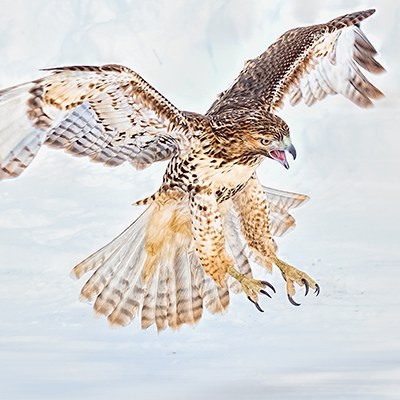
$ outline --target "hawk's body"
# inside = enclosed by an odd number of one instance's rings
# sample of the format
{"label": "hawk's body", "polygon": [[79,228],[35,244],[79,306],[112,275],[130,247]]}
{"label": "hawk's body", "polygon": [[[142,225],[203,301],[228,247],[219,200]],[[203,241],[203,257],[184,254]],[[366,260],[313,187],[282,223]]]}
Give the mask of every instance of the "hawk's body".
{"label": "hawk's body", "polygon": [[340,93],[362,107],[371,106],[371,100],[381,97],[382,93],[365,78],[358,66],[374,73],[384,70],[374,59],[376,52],[359,28],[359,23],[374,12],[370,10],[343,16],[327,23],[288,31],[256,59],[249,61],[232,86],[220,95],[205,115],[185,112],[178,109],[133,71],[119,65],[68,67],[53,69],[53,75],[0,92],[0,179],[19,175],[33,159],[41,145],[45,144],[110,165],[118,165],[127,161],[140,170],[157,161],[170,159],[161,187],[154,195],[136,203],[147,205],[146,211],[118,237],[75,267],[73,273],[78,277],[89,271],[95,271],[82,289],[82,297],[94,301],[94,310],[107,316],[111,323],[125,325],[141,311],[142,327],[155,323],[158,329],[196,322],[201,316],[203,305],[213,312],[222,312],[229,304],[229,289],[245,292],[258,308],[257,297],[270,284],[251,278],[250,251],[258,263],[270,269],[274,263],[281,271],[286,281],[289,299],[293,304],[294,283],[320,291],[318,285],[307,275],[277,258],[273,236],[279,236],[295,223],[288,210],[304,202],[308,197],[262,187],[254,172],[266,156],[273,158],[287,167],[285,150],[296,156],[286,123],[274,114],[288,92],[293,105],[302,99],[309,105],[329,94]]}

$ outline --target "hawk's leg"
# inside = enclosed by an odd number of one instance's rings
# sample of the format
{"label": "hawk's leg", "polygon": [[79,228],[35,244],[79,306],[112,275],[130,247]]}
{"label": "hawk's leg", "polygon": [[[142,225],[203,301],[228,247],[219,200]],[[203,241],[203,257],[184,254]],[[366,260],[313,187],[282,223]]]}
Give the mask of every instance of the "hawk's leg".
{"label": "hawk's leg", "polygon": [[300,305],[293,300],[295,292],[295,284],[305,287],[305,294],[308,294],[309,288],[313,288],[318,296],[320,290],[318,284],[305,273],[299,270],[279,259],[276,255],[276,246],[274,241],[270,232],[269,213],[269,208],[265,192],[255,175],[248,182],[243,190],[233,197],[234,206],[239,218],[243,235],[248,245],[256,255],[257,262],[265,266],[270,270],[273,264],[277,266],[281,271],[286,283],[286,288],[289,301],[294,305]]}
{"label": "hawk's leg", "polygon": [[233,264],[232,259],[226,254],[222,223],[222,218],[218,208],[216,200],[211,190],[201,189],[190,195],[190,209],[192,225],[192,231],[195,242],[196,249],[196,253],[205,272],[221,287],[226,287],[226,279],[228,271]]}
{"label": "hawk's leg", "polygon": [[226,253],[225,246],[225,239],[223,233],[223,223],[216,199],[211,190],[199,190],[190,196],[190,208],[192,224],[192,231],[196,246],[196,253],[205,272],[212,277],[217,284],[221,287],[225,287],[228,274],[240,282],[244,291],[250,300],[261,310],[257,302],[259,293],[269,296],[265,289],[268,285],[274,292],[274,288],[268,282],[256,280],[244,275],[235,269],[233,259]]}

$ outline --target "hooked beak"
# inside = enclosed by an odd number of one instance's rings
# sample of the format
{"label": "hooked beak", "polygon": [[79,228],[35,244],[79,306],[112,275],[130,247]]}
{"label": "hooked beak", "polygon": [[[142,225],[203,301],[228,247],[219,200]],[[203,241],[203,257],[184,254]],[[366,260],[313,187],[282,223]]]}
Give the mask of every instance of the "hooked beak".
{"label": "hooked beak", "polygon": [[297,153],[295,147],[294,148],[293,144],[291,144],[286,148],[286,152],[287,150],[292,156],[294,161],[296,159],[297,155]]}
{"label": "hooked beak", "polygon": [[[286,155],[284,150],[273,150],[270,154],[271,157],[280,163],[287,169],[289,169],[289,164],[286,158]],[[285,148],[286,152],[287,151],[291,154],[294,160],[296,159],[297,153],[295,148],[292,143]]]}

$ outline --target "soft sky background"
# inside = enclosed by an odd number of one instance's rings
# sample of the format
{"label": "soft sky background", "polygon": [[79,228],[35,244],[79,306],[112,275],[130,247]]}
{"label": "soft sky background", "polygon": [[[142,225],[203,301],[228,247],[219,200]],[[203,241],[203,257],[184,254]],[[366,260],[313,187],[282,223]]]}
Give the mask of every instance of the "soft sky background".
{"label": "soft sky background", "polygon": [[293,308],[286,300],[280,273],[269,277],[279,291],[272,300],[263,302],[264,314],[258,313],[243,296],[234,296],[228,313],[221,317],[206,314],[198,326],[158,335],[152,327],[143,333],[136,322],[124,329],[111,330],[104,319],[93,319],[91,307],[77,300],[82,283],[69,279],[70,268],[126,228],[139,212],[129,203],[154,191],[160,182],[165,165],[161,164],[139,173],[126,166],[113,170],[45,148],[20,179],[0,182],[0,400],[29,399],[204,399],[400,399],[400,328],[398,282],[400,278],[399,233],[400,208],[399,169],[399,32],[400,8],[398,1],[236,0],[104,1],[0,0],[0,88],[42,76],[38,69],[60,65],[118,63],[132,67],[180,108],[204,113],[219,92],[228,86],[247,60],[256,56],[286,30],[296,26],[323,22],[347,12],[374,7],[379,11],[362,25],[364,30],[380,53],[379,59],[389,72],[372,80],[388,95],[371,110],[361,110],[342,98],[332,97],[313,107],[285,108],[280,114],[289,124],[299,156],[287,172],[279,164],[268,160],[258,169],[263,181],[271,186],[310,194],[312,200],[295,213],[299,227],[279,241],[280,255],[318,280],[323,290],[319,298],[297,296],[303,307]]}

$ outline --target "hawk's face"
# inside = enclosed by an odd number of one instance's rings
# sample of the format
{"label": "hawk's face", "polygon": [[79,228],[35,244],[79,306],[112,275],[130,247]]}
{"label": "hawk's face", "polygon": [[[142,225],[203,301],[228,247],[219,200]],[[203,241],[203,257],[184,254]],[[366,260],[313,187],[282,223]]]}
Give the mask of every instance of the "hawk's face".
{"label": "hawk's face", "polygon": [[286,157],[286,151],[290,153],[295,160],[296,156],[296,151],[291,141],[288,125],[279,117],[270,113],[266,113],[263,118],[253,122],[248,127],[245,146],[247,151],[255,154],[274,159],[282,164],[286,168],[290,168]]}

